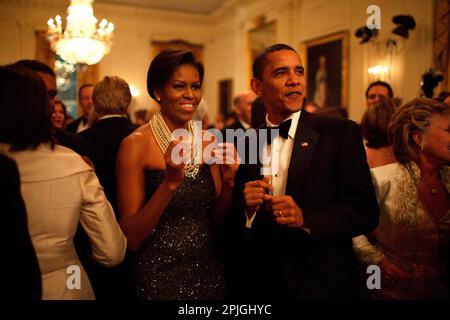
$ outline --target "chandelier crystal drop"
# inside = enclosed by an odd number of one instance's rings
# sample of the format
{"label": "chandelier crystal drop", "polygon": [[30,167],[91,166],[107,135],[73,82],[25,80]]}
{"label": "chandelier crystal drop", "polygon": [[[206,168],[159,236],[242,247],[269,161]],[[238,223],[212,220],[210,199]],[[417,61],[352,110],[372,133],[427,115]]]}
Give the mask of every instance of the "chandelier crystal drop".
{"label": "chandelier crystal drop", "polygon": [[68,8],[68,13],[66,26],[63,30],[61,17],[58,15],[53,19],[48,19],[48,36],[52,49],[65,61],[73,64],[84,65],[90,65],[98,63],[109,51],[112,44],[114,25],[105,19],[102,20],[97,29],[97,20],[94,15],[92,5],[93,0],[71,0],[71,4]]}

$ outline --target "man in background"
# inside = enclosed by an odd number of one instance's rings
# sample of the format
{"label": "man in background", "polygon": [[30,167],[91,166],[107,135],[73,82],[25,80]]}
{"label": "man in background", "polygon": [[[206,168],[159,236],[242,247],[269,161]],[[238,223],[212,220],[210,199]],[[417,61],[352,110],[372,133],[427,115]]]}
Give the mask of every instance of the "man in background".
{"label": "man in background", "polygon": [[75,120],[67,126],[67,131],[74,133],[78,133],[88,128],[89,127],[88,122],[88,118],[90,113],[93,109],[93,101],[92,97],[94,88],[94,84],[83,84],[79,89],[78,96],[80,105],[83,112],[83,115]]}
{"label": "man in background", "polygon": [[[87,156],[92,160],[99,180],[104,189],[105,195],[112,206],[116,215],[116,218],[119,222],[119,211],[117,202],[116,161],[118,150],[123,139],[134,131],[138,127],[132,124],[126,114],[132,98],[128,84],[121,78],[114,76],[107,76],[93,88],[93,103],[97,119],[93,126],[78,134],[87,141]],[[84,231],[80,230],[84,247],[78,253],[91,281],[97,300],[106,300],[124,298],[129,298],[128,292],[129,276],[129,261],[127,257],[120,265],[113,267],[104,267],[94,261],[90,257],[91,250],[87,236]]]}
{"label": "man in background", "polygon": [[377,81],[372,83],[371,83],[366,90],[365,96],[366,98],[366,105],[367,107],[380,101],[381,97],[389,98],[393,98],[394,94],[392,88],[388,83],[381,81]]}
{"label": "man in background", "polygon": [[233,99],[233,104],[235,112],[237,119],[233,124],[226,127],[226,129],[241,129],[246,130],[250,127],[251,117],[252,105],[257,96],[254,92],[248,91],[244,91],[239,94]]}

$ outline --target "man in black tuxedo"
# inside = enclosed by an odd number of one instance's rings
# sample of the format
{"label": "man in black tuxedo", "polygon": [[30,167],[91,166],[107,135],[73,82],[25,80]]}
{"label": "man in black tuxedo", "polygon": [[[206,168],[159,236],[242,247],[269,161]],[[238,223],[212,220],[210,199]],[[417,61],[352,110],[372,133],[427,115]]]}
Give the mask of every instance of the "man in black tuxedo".
{"label": "man in black tuxedo", "polygon": [[232,212],[227,223],[231,249],[228,253],[227,269],[231,296],[244,298],[301,299],[358,298],[358,279],[357,260],[352,249],[352,237],[372,231],[377,227],[379,212],[368,166],[358,126],[352,121],[315,115],[302,110],[305,88],[304,68],[296,51],[287,45],[278,44],[267,48],[254,60],[253,69],[252,89],[261,97],[268,112],[264,129],[273,131],[270,127],[276,127],[280,133],[267,144],[259,139],[258,143],[247,145],[247,151],[252,152],[252,147],[263,148],[265,156],[254,164],[249,164],[246,158],[240,167],[235,180]]}
{"label": "man in black tuxedo", "polygon": [[[134,131],[138,127],[131,123],[127,116],[127,110],[132,98],[128,84],[121,78],[107,76],[95,86],[93,93],[94,108],[99,118],[91,128],[86,129],[78,135],[87,141],[87,155],[93,162],[96,174],[101,184],[104,188],[105,195],[113,207],[117,220],[119,220],[119,212],[116,191],[117,186],[116,177],[116,159],[118,150],[123,139]],[[103,267],[89,258],[90,248],[87,237],[82,230],[78,230],[84,240],[84,250],[78,250],[81,260],[86,269],[96,296],[97,300],[127,298],[128,268],[128,258],[118,266],[110,268]]]}
{"label": "man in black tuxedo", "polygon": [[94,107],[98,119],[91,128],[87,129],[77,134],[87,142],[87,155],[94,165],[96,174],[105,190],[105,194],[112,206],[118,220],[118,208],[116,194],[116,159],[118,150],[123,139],[134,131],[138,127],[132,123],[127,116],[128,107],[131,101],[131,94],[127,83],[122,79],[118,77],[111,77],[107,76],[95,86],[93,93]]}
{"label": "man in black tuxedo", "polygon": [[94,85],[89,83],[84,84],[79,87],[78,95],[79,103],[83,112],[83,115],[76,119],[67,126],[67,131],[74,133],[79,133],[85,130],[89,127],[88,120],[89,115],[93,109],[93,95]]}
{"label": "man in black tuxedo", "polygon": [[250,128],[251,112],[252,103],[257,97],[255,93],[250,91],[244,91],[239,94],[233,98],[234,112],[236,116],[236,120],[231,124],[227,126],[221,130],[222,137],[224,142],[234,143],[234,144],[237,149],[237,143],[241,136]]}
{"label": "man in black tuxedo", "polygon": [[237,121],[231,125],[226,127],[225,129],[235,129],[233,130],[239,129],[246,130],[250,128],[251,114],[252,103],[257,97],[255,93],[251,91],[244,91],[237,95],[233,100],[233,104],[237,119]]}

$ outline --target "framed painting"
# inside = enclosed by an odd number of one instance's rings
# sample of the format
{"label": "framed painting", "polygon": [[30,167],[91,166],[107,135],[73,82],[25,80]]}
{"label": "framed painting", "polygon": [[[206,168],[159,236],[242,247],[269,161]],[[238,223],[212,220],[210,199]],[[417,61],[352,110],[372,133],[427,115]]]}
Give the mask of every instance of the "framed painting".
{"label": "framed painting", "polygon": [[319,108],[332,107],[347,107],[347,86],[348,64],[348,32],[340,32],[304,42],[302,46],[303,50],[304,63],[307,82],[307,90],[306,94],[307,100],[315,102]]}
{"label": "framed painting", "polygon": [[232,79],[224,79],[218,81],[218,93],[219,111],[224,117],[228,116],[232,111]]}
{"label": "framed painting", "polygon": [[255,19],[253,28],[249,30],[247,35],[248,39],[248,84],[250,84],[250,80],[252,77],[252,66],[253,62],[256,57],[261,51],[267,47],[276,43],[276,21],[266,22],[264,15]]}

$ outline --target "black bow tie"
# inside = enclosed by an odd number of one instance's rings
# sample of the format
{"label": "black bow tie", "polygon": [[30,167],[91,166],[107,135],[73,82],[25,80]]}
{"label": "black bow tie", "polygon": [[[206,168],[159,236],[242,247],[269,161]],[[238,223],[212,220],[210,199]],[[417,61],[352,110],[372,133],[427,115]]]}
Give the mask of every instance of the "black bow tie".
{"label": "black bow tie", "polygon": [[268,128],[268,141],[267,139],[268,144],[271,144],[272,140],[277,136],[276,131],[273,130],[276,129],[278,130],[278,136],[279,134],[282,138],[287,139],[290,128],[292,121],[291,119],[290,119],[283,122],[278,126],[270,127],[266,127],[267,130]]}

